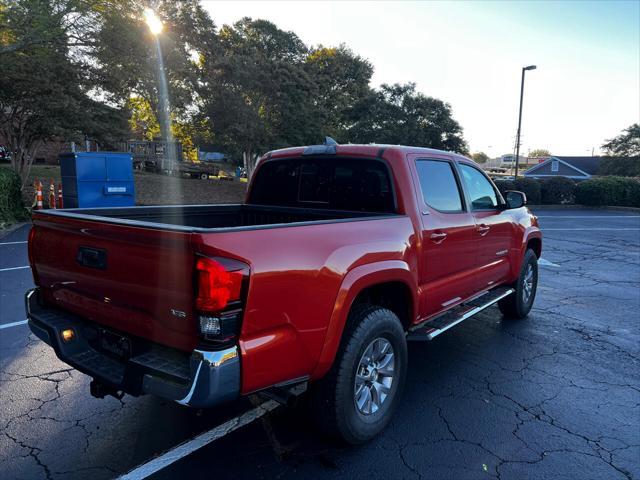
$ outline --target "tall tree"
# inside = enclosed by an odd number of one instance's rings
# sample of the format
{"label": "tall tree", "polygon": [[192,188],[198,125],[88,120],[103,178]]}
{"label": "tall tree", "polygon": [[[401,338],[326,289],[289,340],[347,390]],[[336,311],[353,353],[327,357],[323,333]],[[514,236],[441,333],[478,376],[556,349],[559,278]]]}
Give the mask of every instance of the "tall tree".
{"label": "tall tree", "polygon": [[552,156],[549,150],[545,149],[535,149],[530,152],[529,153],[529,157],[532,158],[540,158]]}
{"label": "tall tree", "polygon": [[147,6],[145,1],[124,2],[121,8],[108,10],[104,15],[104,24],[96,36],[96,64],[94,70],[96,85],[100,86],[101,91],[110,101],[124,106],[132,94],[145,100],[158,120],[162,122],[164,117],[160,114],[161,94],[158,87],[163,79],[159,77],[159,63],[163,68],[163,74],[166,78],[170,116],[181,121],[188,121],[197,107],[196,90],[201,77],[200,66],[200,54],[204,51],[214,52],[217,39],[215,25],[197,0],[183,0],[177,1],[163,0],[155,3],[155,14],[159,16],[164,25],[163,31],[154,37],[144,20],[144,11]]}
{"label": "tall tree", "polygon": [[[54,138],[72,139],[88,134],[100,141],[113,141],[126,131],[126,118],[123,111],[98,102],[88,94],[91,86],[85,73],[85,58],[72,50],[63,39],[67,34],[69,17],[56,14],[64,2],[35,0],[19,0],[16,5],[21,8],[0,9],[0,24],[9,25],[4,31],[2,38],[5,46],[19,44],[19,48],[5,50],[0,56],[0,115],[0,137],[12,153],[12,166],[25,183],[32,163],[42,142]],[[11,29],[11,25],[22,25],[24,13],[33,25],[47,25],[48,42],[32,42],[29,27]],[[59,37],[60,41],[50,40]]]}
{"label": "tall tree", "polygon": [[318,120],[312,113],[315,84],[302,66],[307,52],[307,47],[294,33],[281,30],[269,21],[245,18],[231,26],[223,26],[218,34],[219,50],[205,53],[203,67],[205,74],[200,90],[205,117],[211,121],[216,143],[226,145],[242,154],[247,168],[251,171],[257,155],[261,151],[290,145],[307,143],[319,129]]}
{"label": "tall tree", "polygon": [[476,152],[471,155],[471,158],[478,163],[486,163],[490,159],[488,155],[483,152]]}
{"label": "tall tree", "polygon": [[372,93],[369,85],[373,72],[373,68],[369,61],[355,54],[343,44],[336,48],[329,48],[320,46],[310,51],[305,60],[306,69],[316,86],[315,95],[313,101],[316,107],[315,114],[321,127],[318,137],[323,137],[327,135],[334,137],[339,141],[346,140],[345,135],[351,123],[351,110]]}
{"label": "tall tree", "polygon": [[640,156],[640,124],[636,123],[623,130],[621,134],[612,139],[606,140],[602,147],[608,156],[632,157],[636,157]]}
{"label": "tall tree", "polygon": [[103,0],[67,0],[31,1],[19,0],[15,1],[5,0],[0,0],[0,55],[22,51],[38,46],[42,47],[46,46],[66,49],[71,48],[80,49],[93,46],[95,32],[99,28],[101,5],[107,3]]}
{"label": "tall tree", "polygon": [[462,135],[462,127],[453,119],[450,105],[432,97],[428,97],[416,91],[415,83],[389,85],[385,84],[355,107],[352,112],[354,123],[346,134],[350,141],[356,143],[377,143],[402,144],[442,149],[466,153],[467,147]]}

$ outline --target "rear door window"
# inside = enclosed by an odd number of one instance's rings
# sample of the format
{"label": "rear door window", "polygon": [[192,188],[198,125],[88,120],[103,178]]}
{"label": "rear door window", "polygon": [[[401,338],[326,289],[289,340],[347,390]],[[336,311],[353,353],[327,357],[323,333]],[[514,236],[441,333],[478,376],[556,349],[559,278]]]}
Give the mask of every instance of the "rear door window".
{"label": "rear door window", "polygon": [[295,158],[267,161],[257,170],[248,202],[253,204],[272,205],[386,213],[396,213],[395,201],[389,169],[384,162],[372,159],[324,158]]}
{"label": "rear door window", "polygon": [[463,205],[461,193],[454,173],[452,164],[446,161],[430,160],[417,160],[416,166],[424,202],[431,207],[441,212],[448,213],[457,213],[463,211]]}

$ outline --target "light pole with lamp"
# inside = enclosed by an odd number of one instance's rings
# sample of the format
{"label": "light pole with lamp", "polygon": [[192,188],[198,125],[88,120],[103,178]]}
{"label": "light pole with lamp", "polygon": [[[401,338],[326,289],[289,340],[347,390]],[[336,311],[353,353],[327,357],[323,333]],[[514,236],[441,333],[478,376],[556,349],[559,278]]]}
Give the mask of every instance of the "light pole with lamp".
{"label": "light pole with lamp", "polygon": [[514,178],[517,178],[518,174],[519,162],[520,140],[521,132],[522,110],[523,104],[523,96],[524,88],[525,72],[529,70],[533,70],[537,68],[535,65],[531,65],[522,68],[521,88],[520,97],[519,117],[518,124],[516,144],[515,174]]}

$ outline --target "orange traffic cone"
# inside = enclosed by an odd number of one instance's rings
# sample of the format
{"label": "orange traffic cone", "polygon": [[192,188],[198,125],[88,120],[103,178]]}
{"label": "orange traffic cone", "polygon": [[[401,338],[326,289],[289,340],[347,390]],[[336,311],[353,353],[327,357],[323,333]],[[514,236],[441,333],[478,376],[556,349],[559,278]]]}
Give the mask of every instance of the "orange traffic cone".
{"label": "orange traffic cone", "polygon": [[58,208],[61,209],[63,208],[63,196],[62,183],[59,183],[58,186]]}
{"label": "orange traffic cone", "polygon": [[56,201],[55,186],[54,181],[55,180],[51,179],[49,189],[49,196],[48,200],[49,204],[49,208],[54,209],[56,209]]}
{"label": "orange traffic cone", "polygon": [[36,209],[41,210],[39,209],[43,209],[43,199],[42,188],[42,184],[40,181],[36,180],[35,184],[36,192]]}
{"label": "orange traffic cone", "polygon": [[33,187],[34,185],[34,200],[32,205],[32,209],[36,209],[37,205],[37,193],[38,181],[36,178],[34,181]]}

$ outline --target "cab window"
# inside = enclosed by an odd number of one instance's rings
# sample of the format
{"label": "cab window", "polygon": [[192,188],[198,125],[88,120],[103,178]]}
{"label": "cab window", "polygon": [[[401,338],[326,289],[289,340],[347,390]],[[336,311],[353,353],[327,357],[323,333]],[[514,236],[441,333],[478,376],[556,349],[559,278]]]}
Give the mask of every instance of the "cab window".
{"label": "cab window", "polygon": [[461,194],[455,176],[452,164],[446,161],[428,160],[417,160],[416,167],[423,197],[426,204],[435,209],[441,212],[448,213],[457,213],[462,212],[463,206]]}
{"label": "cab window", "polygon": [[393,189],[389,170],[383,162],[375,159],[329,158],[291,158],[266,161],[256,172],[248,203],[252,204],[285,206],[309,208],[358,211],[380,213],[395,213],[396,209]]}
{"label": "cab window", "polygon": [[459,166],[463,182],[467,190],[471,204],[472,210],[479,210],[496,209],[498,206],[498,201],[496,193],[492,185],[482,172],[471,166],[461,163]]}

